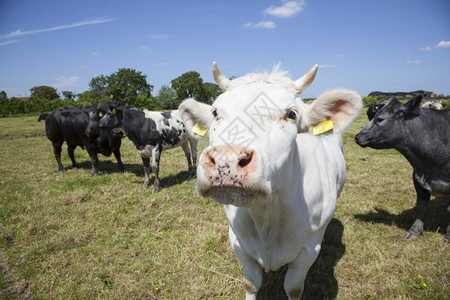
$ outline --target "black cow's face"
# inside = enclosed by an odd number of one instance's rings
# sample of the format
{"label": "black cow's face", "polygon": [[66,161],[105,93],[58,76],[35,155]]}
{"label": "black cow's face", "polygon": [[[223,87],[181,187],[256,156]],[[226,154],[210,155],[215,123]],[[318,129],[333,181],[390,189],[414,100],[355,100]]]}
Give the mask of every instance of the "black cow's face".
{"label": "black cow's face", "polygon": [[403,104],[394,98],[390,100],[360,132],[356,135],[355,139],[356,143],[362,147],[369,147],[377,149],[384,149],[395,148],[400,141],[404,138],[405,133],[403,129],[404,127],[404,123],[416,115],[415,111],[419,108],[422,97],[418,96],[410,100],[405,104]]}
{"label": "black cow's face", "polygon": [[97,116],[99,119],[98,123],[99,123],[100,128],[104,128],[111,129],[113,135],[121,132],[120,127],[121,127],[122,113],[122,106],[120,102],[115,102],[103,101],[98,104],[97,109]]}

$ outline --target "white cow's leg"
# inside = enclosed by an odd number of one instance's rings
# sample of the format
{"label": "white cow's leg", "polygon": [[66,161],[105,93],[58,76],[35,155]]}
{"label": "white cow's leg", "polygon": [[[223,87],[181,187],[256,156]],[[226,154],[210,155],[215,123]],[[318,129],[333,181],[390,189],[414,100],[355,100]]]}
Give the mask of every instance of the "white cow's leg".
{"label": "white cow's leg", "polygon": [[295,300],[300,299],[304,289],[304,283],[307,273],[309,269],[316,259],[320,251],[321,246],[319,241],[315,243],[308,243],[301,251],[297,257],[293,262],[289,264],[287,272],[285,276],[284,287],[285,291],[287,295],[290,300]]}
{"label": "white cow's leg", "polygon": [[196,168],[197,162],[197,147],[198,141],[196,139],[192,138],[188,140],[190,141],[189,142],[191,150],[193,165],[194,169]]}
{"label": "white cow's leg", "polygon": [[182,148],[186,157],[188,164],[188,170],[191,171],[192,167],[191,154],[189,148],[188,141],[186,140],[187,141],[181,144],[181,148]]}
{"label": "white cow's leg", "polygon": [[142,157],[144,172],[144,183],[142,189],[146,189],[149,187],[150,183],[150,160],[151,159]]}
{"label": "white cow's leg", "polygon": [[257,294],[262,284],[263,278],[262,274],[262,270],[260,266],[256,261],[249,257],[248,256],[248,260],[244,261],[240,259],[243,266],[244,276],[244,281],[246,293],[246,300],[257,300]]}
{"label": "white cow's leg", "polygon": [[246,254],[240,246],[236,239],[232,237],[234,236],[232,232],[230,232],[230,240],[232,244],[233,248],[240,261],[243,266],[244,277],[244,281],[246,293],[246,300],[256,300],[257,294],[262,284],[263,278],[262,269],[260,265],[251,257]]}
{"label": "white cow's leg", "polygon": [[155,178],[154,183],[154,187],[153,192],[159,192],[160,190],[159,170],[160,159],[161,155],[161,147],[159,146],[157,146],[152,149],[152,170],[154,174]]}

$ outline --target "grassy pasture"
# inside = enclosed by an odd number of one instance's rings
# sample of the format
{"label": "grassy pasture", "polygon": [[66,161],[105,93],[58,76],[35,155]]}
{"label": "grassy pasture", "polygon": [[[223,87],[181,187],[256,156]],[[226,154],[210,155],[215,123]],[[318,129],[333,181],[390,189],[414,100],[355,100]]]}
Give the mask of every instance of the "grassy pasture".
{"label": "grassy pasture", "polygon": [[[44,134],[44,122],[37,122],[37,117],[0,119],[0,299],[243,299],[242,268],[228,243],[228,226],[222,207],[211,200],[198,197],[194,190],[195,180],[189,177],[186,160],[180,148],[163,152],[161,166],[161,192],[152,195],[151,190],[141,190],[144,174],[139,156],[127,140],[123,141],[122,151],[125,173],[119,175],[114,157],[99,156],[101,177],[92,177],[89,159],[85,151],[77,148],[75,157],[82,167],[72,170],[65,146],[63,150],[65,173],[58,173],[51,145]],[[414,220],[415,194],[411,178],[412,168],[397,151],[362,149],[353,142],[354,137],[368,120],[363,112],[352,127],[343,135],[347,167],[347,182],[338,204],[334,218],[328,227],[321,253],[308,274],[303,299],[449,299],[450,283],[450,247],[442,243],[443,233],[449,221],[447,209],[449,198],[439,198],[431,201],[424,235],[415,242],[404,240],[404,234]],[[207,141],[202,141],[199,148],[203,150]]]}

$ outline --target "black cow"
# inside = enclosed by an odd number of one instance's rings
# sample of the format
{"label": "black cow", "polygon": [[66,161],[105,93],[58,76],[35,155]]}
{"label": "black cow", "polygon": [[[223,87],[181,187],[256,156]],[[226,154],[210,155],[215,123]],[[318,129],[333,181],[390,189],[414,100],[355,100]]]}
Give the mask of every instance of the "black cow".
{"label": "black cow", "polygon": [[48,138],[52,143],[54,150],[54,154],[58,164],[59,172],[65,172],[64,168],[61,162],[61,152],[64,141],[66,141],[68,148],[68,153],[72,163],[73,169],[78,167],[74,157],[74,149],[78,146],[84,148],[88,151],[92,165],[92,175],[96,176],[99,175],[97,167],[98,163],[98,153],[109,156],[113,153],[117,160],[119,172],[123,172],[124,168],[121,158],[120,151],[121,140],[123,136],[122,131],[114,129],[108,130],[99,128],[98,122],[102,116],[115,113],[117,108],[121,106],[120,102],[115,102],[103,101],[96,106],[78,107],[70,106],[59,108],[47,116],[46,121],[46,134]]}
{"label": "black cow", "polygon": [[[413,167],[413,180],[417,196],[417,203],[416,207],[418,212],[417,218],[405,237],[412,240],[417,239],[423,231],[423,227],[426,210],[431,196],[441,196],[450,194],[450,110],[418,109],[423,96],[418,96],[403,104],[395,99],[391,99],[380,112],[378,112],[373,120],[369,122],[355,138],[357,144],[363,147],[371,147],[377,149],[396,149],[408,160]],[[450,242],[450,224],[444,238],[446,242]]]}
{"label": "black cow", "polygon": [[370,104],[366,113],[368,113],[367,114],[369,121],[373,119],[376,113],[381,110],[384,106],[386,104],[382,103],[372,103],[374,104]]}
{"label": "black cow", "polygon": [[[117,110],[117,115],[105,115],[99,122],[100,127],[110,129],[117,128],[121,128],[142,157],[145,176],[143,189],[149,188],[150,182],[150,157],[152,157],[152,170],[155,176],[153,193],[160,191],[159,169],[160,157],[163,150],[181,146],[184,152],[188,162],[189,171],[195,174],[197,158],[197,145],[198,141],[190,134],[186,130],[186,128],[179,115],[179,111],[165,112],[153,112],[146,110],[143,112],[131,108],[123,107]],[[192,152],[192,165],[189,144]]]}
{"label": "black cow", "polygon": [[45,113],[41,114],[38,118],[38,122],[40,122],[42,120],[46,120],[46,119],[49,114]]}

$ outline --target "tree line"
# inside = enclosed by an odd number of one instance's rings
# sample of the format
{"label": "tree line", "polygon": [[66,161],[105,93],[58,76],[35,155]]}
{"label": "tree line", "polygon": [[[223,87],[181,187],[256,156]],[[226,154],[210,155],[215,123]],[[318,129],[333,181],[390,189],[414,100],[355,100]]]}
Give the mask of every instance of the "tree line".
{"label": "tree line", "polygon": [[36,113],[50,112],[60,107],[69,105],[82,106],[95,105],[102,101],[119,101],[125,104],[126,102],[130,107],[145,108],[151,110],[157,110],[176,109],[181,102],[187,98],[192,97],[201,102],[207,103],[211,103],[220,95],[221,91],[217,85],[212,83],[204,82],[198,72],[192,71],[187,72],[172,80],[170,85],[164,85],[160,88],[158,96],[153,96],[152,93],[154,87],[147,82],[147,76],[138,71],[128,68],[122,68],[115,72],[109,75],[100,75],[91,79],[88,90],[79,94],[75,94],[70,91],[62,91],[60,95],[55,88],[48,86],[37,86],[30,89],[30,97],[24,98],[8,97],[5,91],[0,91],[0,116],[3,117],[14,115]]}

